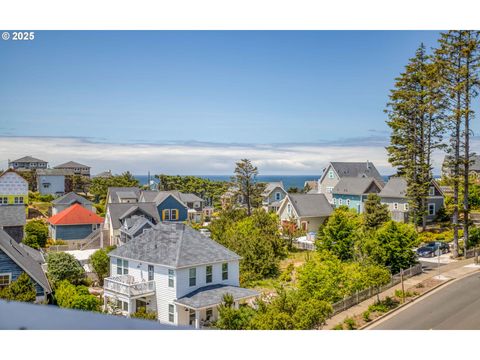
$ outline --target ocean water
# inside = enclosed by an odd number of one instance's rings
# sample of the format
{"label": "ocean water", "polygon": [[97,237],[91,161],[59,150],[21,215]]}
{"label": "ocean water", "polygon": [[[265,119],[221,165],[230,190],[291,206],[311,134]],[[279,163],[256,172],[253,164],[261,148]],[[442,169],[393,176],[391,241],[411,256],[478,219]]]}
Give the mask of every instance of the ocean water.
{"label": "ocean water", "polygon": [[[320,179],[320,175],[259,175],[256,179],[260,182],[273,182],[282,181],[286,190],[292,187],[296,187],[300,189],[303,189],[305,181],[316,180]],[[232,175],[194,175],[202,178],[209,179],[215,181],[230,181]],[[139,181],[143,185],[147,184],[148,180],[148,175],[134,175]],[[388,180],[389,175],[381,175],[385,182],[389,181]],[[151,179],[158,182],[152,175]]]}

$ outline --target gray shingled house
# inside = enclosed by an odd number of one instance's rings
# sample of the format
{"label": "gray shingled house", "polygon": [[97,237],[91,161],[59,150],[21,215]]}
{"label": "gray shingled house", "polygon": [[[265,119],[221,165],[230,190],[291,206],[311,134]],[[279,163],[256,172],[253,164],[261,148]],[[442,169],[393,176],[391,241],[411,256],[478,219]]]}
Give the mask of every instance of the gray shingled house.
{"label": "gray shingled house", "polygon": [[328,201],[324,194],[307,194],[293,193],[287,195],[280,205],[277,213],[280,217],[282,223],[294,221],[299,229],[309,232],[317,232],[319,228],[333,211],[333,206]]}
{"label": "gray shingled house", "polygon": [[[379,194],[381,198],[382,203],[387,204],[393,220],[401,222],[408,222],[408,217],[409,207],[408,200],[406,196],[407,186],[407,181],[402,177],[391,177]],[[431,221],[435,219],[440,209],[444,207],[444,196],[442,191],[436,181],[432,180],[429,190],[429,195],[427,198],[427,220]]]}
{"label": "gray shingled house", "polygon": [[18,243],[22,242],[24,235],[24,227],[26,223],[26,210],[25,205],[4,205],[0,207],[0,229],[2,229]]}
{"label": "gray shingled house", "polygon": [[94,207],[92,202],[79,195],[74,192],[70,192],[52,201],[52,215],[54,215],[77,203],[89,210],[96,213],[96,208]]}
{"label": "gray shingled house", "polygon": [[383,186],[384,182],[380,174],[372,162],[368,161],[364,162],[330,162],[323,171],[322,175],[318,183],[318,192],[324,194],[329,202],[333,204],[333,198],[332,191],[340,180],[345,177],[354,178],[354,177],[365,178],[371,177],[375,179],[379,184]]}

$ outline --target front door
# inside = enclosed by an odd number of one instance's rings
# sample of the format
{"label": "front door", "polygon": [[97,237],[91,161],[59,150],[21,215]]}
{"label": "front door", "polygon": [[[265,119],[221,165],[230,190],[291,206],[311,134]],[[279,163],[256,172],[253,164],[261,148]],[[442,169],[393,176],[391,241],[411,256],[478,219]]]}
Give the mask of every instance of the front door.
{"label": "front door", "polygon": [[136,299],[136,309],[137,313],[140,309],[143,309],[146,313],[146,301],[145,301],[141,299]]}

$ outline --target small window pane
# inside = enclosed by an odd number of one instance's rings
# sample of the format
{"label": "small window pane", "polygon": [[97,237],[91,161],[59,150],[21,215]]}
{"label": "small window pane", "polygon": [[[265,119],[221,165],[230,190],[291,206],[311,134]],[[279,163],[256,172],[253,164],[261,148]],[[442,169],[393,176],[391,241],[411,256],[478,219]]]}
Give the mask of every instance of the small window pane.
{"label": "small window pane", "polygon": [[206,283],[211,283],[212,281],[212,267],[213,266],[209,265],[207,266],[206,267]]}
{"label": "small window pane", "polygon": [[222,280],[227,280],[228,278],[228,263],[223,263],[222,266]]}
{"label": "small window pane", "polygon": [[170,287],[174,287],[174,270],[170,269],[168,271],[168,286]]}
{"label": "small window pane", "polygon": [[196,286],[196,268],[191,268],[189,271],[189,286]]}

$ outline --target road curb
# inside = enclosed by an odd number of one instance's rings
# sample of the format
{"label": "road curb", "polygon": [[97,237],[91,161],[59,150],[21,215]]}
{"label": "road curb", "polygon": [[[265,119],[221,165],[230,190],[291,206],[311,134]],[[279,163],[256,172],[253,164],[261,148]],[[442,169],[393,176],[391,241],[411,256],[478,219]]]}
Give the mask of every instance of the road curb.
{"label": "road curb", "polygon": [[472,275],[479,272],[480,270],[479,270],[466,274],[465,274],[457,278],[451,278],[442,283],[435,286],[422,294],[395,308],[359,328],[357,330],[369,330],[368,328],[384,319],[390,315],[402,309],[408,305],[410,305],[416,301],[423,299],[427,295],[436,290],[447,285],[463,279],[464,278]]}

